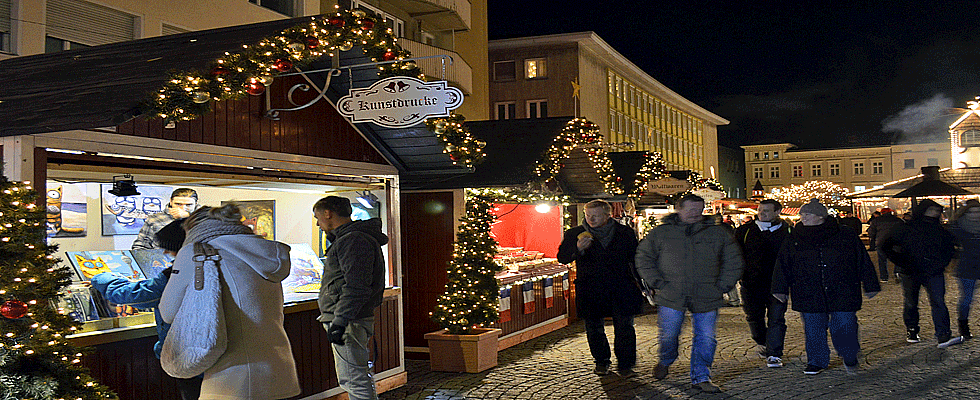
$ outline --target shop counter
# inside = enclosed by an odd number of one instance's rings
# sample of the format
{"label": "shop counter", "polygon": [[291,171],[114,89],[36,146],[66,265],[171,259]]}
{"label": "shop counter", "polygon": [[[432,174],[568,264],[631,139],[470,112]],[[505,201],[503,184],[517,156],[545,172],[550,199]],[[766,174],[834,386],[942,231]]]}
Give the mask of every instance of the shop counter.
{"label": "shop counter", "polygon": [[551,264],[522,271],[506,270],[496,275],[501,288],[500,319],[490,327],[502,329],[497,349],[504,349],[561,328],[568,325],[568,308],[569,300],[568,267],[560,264]]}

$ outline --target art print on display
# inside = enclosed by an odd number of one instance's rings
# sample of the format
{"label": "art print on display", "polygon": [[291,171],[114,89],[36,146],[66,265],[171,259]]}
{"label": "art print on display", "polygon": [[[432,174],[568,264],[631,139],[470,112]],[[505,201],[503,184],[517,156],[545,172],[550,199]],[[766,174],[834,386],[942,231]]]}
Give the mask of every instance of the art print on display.
{"label": "art print on display", "polygon": [[290,259],[291,265],[290,270],[290,274],[282,283],[285,302],[299,301],[315,297],[302,294],[305,293],[318,293],[319,291],[322,279],[323,264],[311,246],[305,242],[300,244],[290,244]]}
{"label": "art print on display", "polygon": [[[250,227],[255,234],[263,237],[269,240],[275,240],[275,200],[243,200],[232,202],[238,205],[244,218],[243,224]],[[221,201],[222,206],[228,203],[228,201]]]}
{"label": "art print on display", "polygon": [[84,237],[87,233],[87,206],[86,185],[77,183],[64,183],[52,181],[46,181],[46,231],[47,237]]}
{"label": "art print on display", "polygon": [[112,184],[101,184],[102,214],[102,236],[125,235],[134,235],[138,234],[143,225],[146,218],[153,214],[165,211],[174,188],[169,186],[139,185],[138,189],[140,195],[120,197],[111,194],[107,191],[112,189]]}
{"label": "art print on display", "polygon": [[130,250],[114,250],[112,251],[72,251],[66,252],[66,256],[82,281],[89,281],[94,276],[100,273],[107,272],[116,272],[126,277],[132,281],[136,281],[146,279],[145,275],[136,263]]}
{"label": "art print on display", "polygon": [[173,257],[165,254],[163,249],[135,249],[130,251],[137,264],[147,278],[157,277],[163,270],[173,265]]}

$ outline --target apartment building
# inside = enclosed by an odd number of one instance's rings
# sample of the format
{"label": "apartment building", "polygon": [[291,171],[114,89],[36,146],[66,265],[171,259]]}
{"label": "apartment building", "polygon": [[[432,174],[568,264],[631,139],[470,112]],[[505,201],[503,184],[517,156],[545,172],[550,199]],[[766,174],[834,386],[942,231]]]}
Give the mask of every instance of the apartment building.
{"label": "apartment building", "polygon": [[744,149],[746,187],[753,187],[758,180],[767,193],[773,188],[783,187],[815,180],[831,181],[840,185],[852,192],[880,187],[889,182],[917,175],[922,166],[937,165],[946,169],[951,165],[950,142],[933,143],[809,150],[796,148],[794,144],[784,143],[740,146]]}
{"label": "apartment building", "polygon": [[490,113],[493,119],[538,118],[553,116],[584,117],[599,125],[601,133],[608,143],[634,143],[633,147],[622,149],[658,151],[663,155],[668,169],[697,171],[709,177],[718,167],[717,127],[729,123],[725,119],[702,108],[666,87],[623,56],[593,32],[576,33],[494,40],[489,43],[490,81]]}
{"label": "apartment building", "polygon": [[220,0],[198,1],[163,0],[146,1],[132,0],[0,0],[0,59],[73,49],[157,36],[333,12],[336,7],[367,10],[381,16],[399,40],[399,44],[416,56],[448,55],[448,59],[430,58],[418,63],[426,75],[439,80],[446,80],[463,91],[467,97],[458,112],[469,119],[488,120],[487,89],[487,35],[486,0],[387,0]]}

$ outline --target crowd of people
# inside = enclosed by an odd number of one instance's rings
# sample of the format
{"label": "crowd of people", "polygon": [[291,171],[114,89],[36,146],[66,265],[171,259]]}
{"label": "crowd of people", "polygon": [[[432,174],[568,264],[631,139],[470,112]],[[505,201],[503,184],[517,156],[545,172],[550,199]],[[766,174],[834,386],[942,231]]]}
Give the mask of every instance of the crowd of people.
{"label": "crowd of people", "polygon": [[[609,203],[598,199],[586,204],[584,223],[565,232],[559,251],[559,262],[577,261],[576,308],[586,321],[586,335],[598,375],[608,375],[611,355],[602,322],[607,316],[613,319],[617,372],[624,377],[635,377],[636,339],[632,323],[646,295],[658,313],[659,345],[654,379],[663,380],[678,357],[678,337],[689,314],[693,333],[689,375],[693,387],[713,394],[722,390],[710,380],[717,340],[715,336],[719,308],[728,305],[727,295],[738,287],[750,337],[757,344],[757,353],[769,368],[781,368],[788,307],[799,313],[803,322],[807,363],[803,374],[816,375],[829,367],[830,359],[827,333],[848,374],[857,372],[859,349],[857,314],[865,298],[871,299],[882,290],[881,284],[894,280],[902,286],[904,301],[902,313],[909,343],[919,343],[918,298],[923,287],[929,297],[937,347],[944,348],[971,338],[968,319],[976,282],[980,277],[980,201],[968,200],[947,224],[941,224],[942,205],[924,199],[902,218],[886,207],[869,221],[867,249],[861,239],[863,221],[845,212],[835,217],[815,198],[801,207],[796,225],[780,217],[782,206],[777,200],[762,200],[756,217],[734,228],[728,220],[704,214],[705,200],[695,195],[685,195],[675,205],[675,212],[666,216],[638,242],[632,229],[613,220]],[[945,300],[945,270],[958,253],[959,259],[955,272],[960,288],[958,336],[953,335]],[[877,272],[869,253],[878,255],[879,265]],[[894,275],[889,273],[888,260],[894,265]]]}

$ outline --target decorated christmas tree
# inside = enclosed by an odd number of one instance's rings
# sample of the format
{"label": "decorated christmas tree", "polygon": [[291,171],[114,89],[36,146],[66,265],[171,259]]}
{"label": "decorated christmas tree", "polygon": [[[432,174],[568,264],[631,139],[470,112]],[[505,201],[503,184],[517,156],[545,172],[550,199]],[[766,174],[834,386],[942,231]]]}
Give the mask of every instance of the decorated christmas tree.
{"label": "decorated christmas tree", "polygon": [[77,331],[79,324],[54,305],[60,290],[70,284],[72,272],[67,268],[58,266],[58,260],[53,256],[57,247],[45,244],[45,209],[36,205],[37,194],[27,183],[12,182],[0,175],[0,316],[0,400],[27,399],[111,399],[116,397],[113,393],[93,380],[81,365],[81,352],[67,342],[66,336]]}
{"label": "decorated christmas tree", "polygon": [[498,318],[498,304],[499,286],[494,274],[503,268],[494,261],[497,243],[490,235],[490,229],[495,217],[492,211],[493,205],[490,197],[470,192],[467,197],[465,214],[460,220],[460,225],[454,247],[453,260],[449,263],[446,291],[439,299],[435,310],[432,314],[433,319],[451,334],[469,334],[471,328],[482,327],[496,322]]}

